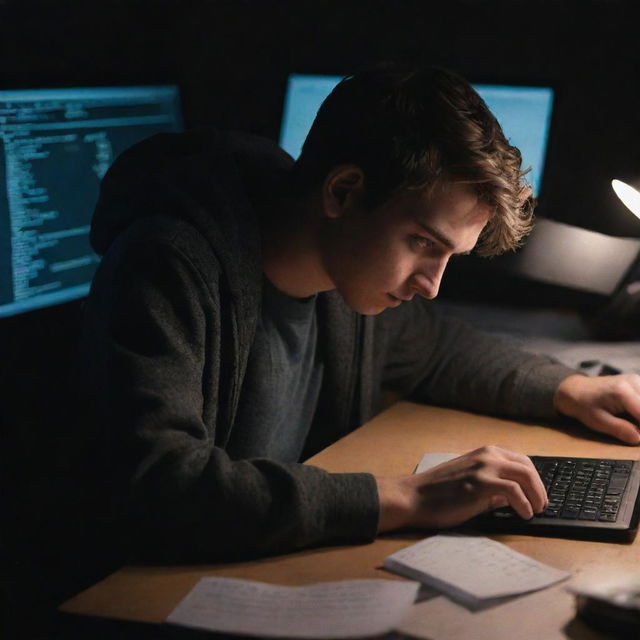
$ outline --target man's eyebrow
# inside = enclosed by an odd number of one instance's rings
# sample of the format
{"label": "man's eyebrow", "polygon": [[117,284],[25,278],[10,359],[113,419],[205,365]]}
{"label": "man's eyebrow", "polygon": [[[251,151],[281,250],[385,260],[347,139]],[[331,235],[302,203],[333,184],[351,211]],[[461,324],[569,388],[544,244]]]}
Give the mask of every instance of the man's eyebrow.
{"label": "man's eyebrow", "polygon": [[[456,245],[450,238],[441,232],[441,231],[422,221],[418,220],[418,224],[422,227],[432,236],[439,242],[445,246],[451,251],[455,251]],[[472,252],[469,249],[468,251],[456,252],[456,255],[468,255]]]}

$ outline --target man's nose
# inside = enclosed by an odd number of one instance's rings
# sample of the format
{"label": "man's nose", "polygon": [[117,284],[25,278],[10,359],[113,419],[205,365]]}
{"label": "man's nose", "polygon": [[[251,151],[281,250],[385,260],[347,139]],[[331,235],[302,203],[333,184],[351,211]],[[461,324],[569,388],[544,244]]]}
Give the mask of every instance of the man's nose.
{"label": "man's nose", "polygon": [[443,258],[435,264],[432,263],[414,275],[412,281],[412,285],[415,291],[424,298],[433,299],[438,295],[440,284],[449,258]]}

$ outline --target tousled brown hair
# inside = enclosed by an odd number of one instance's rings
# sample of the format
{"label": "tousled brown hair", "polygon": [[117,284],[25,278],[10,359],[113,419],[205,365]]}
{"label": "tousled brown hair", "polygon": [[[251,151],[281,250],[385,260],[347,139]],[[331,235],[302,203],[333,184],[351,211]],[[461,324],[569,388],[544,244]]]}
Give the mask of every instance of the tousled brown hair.
{"label": "tousled brown hair", "polygon": [[430,187],[442,181],[460,182],[472,186],[481,200],[494,211],[479,240],[477,251],[482,255],[496,255],[517,247],[531,228],[534,204],[530,188],[523,179],[526,172],[521,169],[521,154],[517,148],[509,144],[498,122],[479,95],[467,81],[452,71],[433,67],[419,70],[403,71],[387,66],[349,76],[340,82],[322,104],[294,168],[294,183],[304,188],[320,184],[331,169],[341,164],[356,164],[364,171],[367,205],[374,206],[403,190]]}

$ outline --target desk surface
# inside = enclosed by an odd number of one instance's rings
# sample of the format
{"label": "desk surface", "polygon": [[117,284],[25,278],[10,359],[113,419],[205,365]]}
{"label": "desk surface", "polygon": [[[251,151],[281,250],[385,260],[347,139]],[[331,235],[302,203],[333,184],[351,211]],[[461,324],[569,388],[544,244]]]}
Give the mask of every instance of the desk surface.
{"label": "desk surface", "polygon": [[[457,411],[402,402],[395,405],[362,427],[310,459],[308,463],[333,471],[368,471],[380,476],[410,474],[424,451],[465,452],[485,444],[494,444],[527,454],[639,458],[640,451],[614,442],[576,427],[559,430],[536,424],[525,424]],[[324,548],[254,561],[222,565],[166,566],[127,566],[60,606],[62,612],[141,622],[160,623],[201,577],[211,575],[245,578],[290,585],[354,578],[397,578],[380,567],[385,556],[416,541],[420,535],[405,533],[380,537],[373,544]],[[601,638],[575,618],[573,598],[560,585],[492,609],[473,619],[474,638],[524,637],[521,630],[525,627],[532,629],[532,638]],[[577,575],[637,567],[640,560],[640,536],[632,545],[511,535],[495,535],[496,539],[523,553]],[[463,628],[451,635],[444,615],[442,633],[429,633],[432,638],[465,637]]]}

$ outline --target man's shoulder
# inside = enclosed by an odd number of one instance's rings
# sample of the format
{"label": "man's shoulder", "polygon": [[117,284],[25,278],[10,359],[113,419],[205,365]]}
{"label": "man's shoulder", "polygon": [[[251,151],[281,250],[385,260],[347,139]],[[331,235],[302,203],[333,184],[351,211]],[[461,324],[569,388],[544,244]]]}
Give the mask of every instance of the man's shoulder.
{"label": "man's shoulder", "polygon": [[118,236],[104,259],[114,259],[119,262],[135,263],[144,257],[156,263],[180,262],[189,263],[208,280],[218,277],[221,270],[220,264],[210,243],[197,229],[186,220],[166,215],[158,215],[141,218],[132,223]]}

